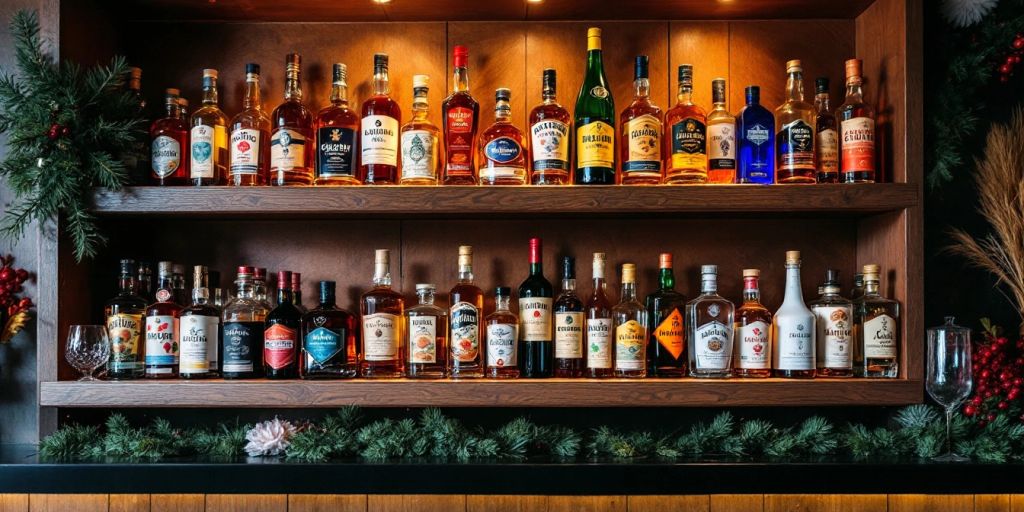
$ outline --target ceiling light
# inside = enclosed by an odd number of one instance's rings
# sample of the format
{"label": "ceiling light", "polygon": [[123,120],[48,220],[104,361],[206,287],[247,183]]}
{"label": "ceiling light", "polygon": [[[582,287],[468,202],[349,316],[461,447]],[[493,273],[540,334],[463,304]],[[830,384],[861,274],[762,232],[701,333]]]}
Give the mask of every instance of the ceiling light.
{"label": "ceiling light", "polygon": [[373,0],[374,3],[381,4],[385,4],[390,3],[391,0]]}

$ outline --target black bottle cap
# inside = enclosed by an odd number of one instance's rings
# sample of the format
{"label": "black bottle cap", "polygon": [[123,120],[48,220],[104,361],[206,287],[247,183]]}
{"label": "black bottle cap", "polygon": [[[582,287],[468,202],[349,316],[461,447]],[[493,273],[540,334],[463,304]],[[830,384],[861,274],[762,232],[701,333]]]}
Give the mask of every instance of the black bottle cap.
{"label": "black bottle cap", "polygon": [[680,84],[683,84],[688,86],[692,86],[693,70],[693,66],[690,64],[683,64],[678,67],[678,80]]}
{"label": "black bottle cap", "polygon": [[575,258],[571,256],[565,256],[562,260],[562,279],[576,279]]}
{"label": "black bottle cap", "polygon": [[137,264],[135,260],[131,259],[121,259],[120,262],[120,271],[122,275],[134,275],[137,270]]}
{"label": "black bottle cap", "polygon": [[506,102],[510,101],[511,93],[510,89],[506,88],[498,88],[495,92],[496,101],[506,101]]}
{"label": "black bottle cap", "polygon": [[496,297],[511,297],[511,288],[506,286],[500,286],[495,289],[495,293]]}
{"label": "black bottle cap", "polygon": [[645,78],[649,78],[649,59],[647,55],[639,55],[635,57],[634,79]]}
{"label": "black bottle cap", "polygon": [[379,72],[388,69],[388,55],[383,53],[378,53],[374,55],[374,64],[375,72]]}
{"label": "black bottle cap", "polygon": [[335,300],[336,283],[333,281],[319,281],[319,288],[320,302],[325,304],[334,302]]}
{"label": "black bottle cap", "polygon": [[816,94],[829,93],[829,79],[826,77],[820,77],[815,80],[815,86]]}
{"label": "black bottle cap", "polygon": [[760,87],[756,85],[752,85],[745,88],[745,92],[746,100],[747,104],[755,104],[759,103],[760,93]]}
{"label": "black bottle cap", "polygon": [[557,79],[556,70],[551,68],[543,69],[542,80],[542,94],[547,95],[553,95],[556,93],[557,85]]}
{"label": "black bottle cap", "polygon": [[838,284],[839,280],[839,269],[827,269],[826,274],[825,286],[831,285]]}
{"label": "black bottle cap", "polygon": [[260,65],[256,63],[246,63],[245,70],[246,74],[260,74]]}

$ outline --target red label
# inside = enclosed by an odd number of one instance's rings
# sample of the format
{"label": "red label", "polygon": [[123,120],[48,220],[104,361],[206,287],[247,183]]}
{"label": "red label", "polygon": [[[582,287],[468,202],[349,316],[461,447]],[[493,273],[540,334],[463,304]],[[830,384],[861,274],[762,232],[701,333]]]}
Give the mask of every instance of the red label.
{"label": "red label", "polygon": [[473,165],[472,145],[474,136],[472,132],[474,122],[472,109],[464,107],[455,107],[448,110],[446,119],[447,167],[450,175],[454,170],[456,174],[467,174],[472,171]]}
{"label": "red label", "polygon": [[295,348],[297,344],[297,331],[280,324],[275,324],[265,330],[264,337],[264,359],[267,365],[275,369],[280,369],[289,365],[295,358]]}

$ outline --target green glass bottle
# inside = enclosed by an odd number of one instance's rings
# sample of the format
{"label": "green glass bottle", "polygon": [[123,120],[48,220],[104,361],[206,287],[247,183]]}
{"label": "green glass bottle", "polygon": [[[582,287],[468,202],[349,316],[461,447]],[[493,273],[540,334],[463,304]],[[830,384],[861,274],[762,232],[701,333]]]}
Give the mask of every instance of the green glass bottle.
{"label": "green glass bottle", "polygon": [[615,168],[615,107],[603,68],[601,42],[601,28],[588,28],[588,57],[586,74],[575,106],[574,121],[576,159],[574,184],[583,185],[612,185],[616,183]]}

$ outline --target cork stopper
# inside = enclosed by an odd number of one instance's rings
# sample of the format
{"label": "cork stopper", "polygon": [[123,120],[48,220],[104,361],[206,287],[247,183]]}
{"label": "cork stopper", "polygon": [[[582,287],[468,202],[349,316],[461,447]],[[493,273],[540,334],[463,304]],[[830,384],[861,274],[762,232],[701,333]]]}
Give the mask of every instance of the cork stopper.
{"label": "cork stopper", "polygon": [[134,80],[140,80],[142,75],[142,69],[139,67],[129,67],[129,77]]}
{"label": "cork stopper", "polygon": [[845,61],[845,73],[847,81],[851,80],[851,78],[859,79],[862,75],[862,60],[854,58],[855,59],[849,59]]}
{"label": "cork stopper", "polygon": [[802,62],[798,59],[793,59],[795,60],[790,60],[786,62],[787,73],[802,73]]}
{"label": "cork stopper", "polygon": [[598,50],[602,50],[601,41],[602,29],[595,27],[589,27],[587,33],[588,51]]}
{"label": "cork stopper", "polygon": [[472,261],[473,251],[472,246],[465,245],[459,246],[458,253],[458,264],[460,272],[463,271],[469,271],[472,266]]}
{"label": "cork stopper", "polygon": [[375,252],[375,259],[374,274],[375,278],[379,277],[383,277],[389,273],[390,251],[387,249],[377,249]]}
{"label": "cork stopper", "polygon": [[742,274],[743,278],[759,278],[760,274],[760,269],[743,269]]}
{"label": "cork stopper", "polygon": [[672,262],[673,258],[671,253],[661,253],[659,256],[659,269],[672,269]]}
{"label": "cork stopper", "polygon": [[217,79],[218,77],[218,72],[216,69],[208,68],[203,70],[203,78],[210,78]]}
{"label": "cork stopper", "polygon": [[635,283],[635,275],[636,269],[634,264],[627,263],[622,265],[622,283]]}
{"label": "cork stopper", "polygon": [[800,251],[786,251],[786,265],[799,265],[801,262],[801,256]]}
{"label": "cork stopper", "polygon": [[595,279],[605,279],[606,258],[606,254],[599,252],[593,254],[592,271],[592,277]]}
{"label": "cork stopper", "polygon": [[176,98],[180,96],[180,89],[176,88],[168,88],[166,89],[165,90],[165,96],[168,97],[172,97]]}

